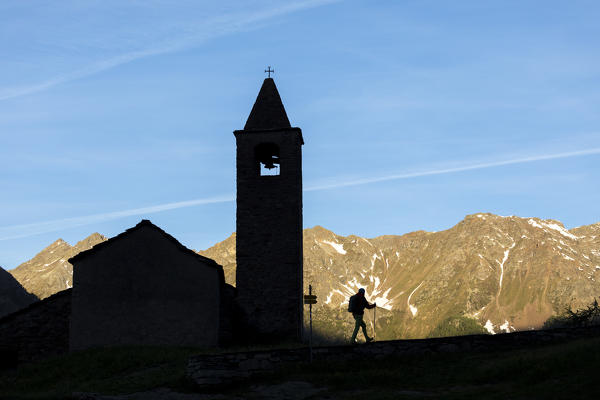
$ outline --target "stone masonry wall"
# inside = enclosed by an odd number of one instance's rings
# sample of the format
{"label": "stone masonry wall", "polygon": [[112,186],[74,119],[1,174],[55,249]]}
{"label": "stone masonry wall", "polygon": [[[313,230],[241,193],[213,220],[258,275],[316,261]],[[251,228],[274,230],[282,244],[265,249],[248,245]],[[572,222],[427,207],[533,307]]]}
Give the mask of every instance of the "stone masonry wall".
{"label": "stone masonry wall", "polygon": [[[313,348],[313,357],[314,361],[329,360],[345,361],[379,359],[389,357],[400,357],[406,355],[434,353],[455,352],[467,353],[471,352],[500,351],[566,341],[586,337],[600,337],[600,326],[592,327],[518,332],[494,335],[476,335],[429,339],[386,341],[354,346],[349,345],[339,346],[319,347]],[[248,379],[257,374],[275,370],[288,364],[309,362],[309,348],[299,348],[297,349],[288,349],[207,355],[200,355],[192,357],[188,360],[187,375],[197,386],[206,388]]]}
{"label": "stone masonry wall", "polygon": [[7,363],[6,358],[12,359],[9,363],[13,364],[16,362],[20,363],[39,359],[54,355],[64,354],[68,351],[69,333],[69,317],[71,309],[71,297],[72,289],[67,289],[45,299],[32,304],[26,308],[4,317],[0,321],[0,350],[3,360],[3,364]]}
{"label": "stone masonry wall", "polygon": [[[267,131],[236,131],[237,149],[237,186],[236,245],[237,263],[236,282],[239,304],[245,312],[249,326],[262,338],[297,340],[302,336],[302,259],[302,135],[299,127]],[[279,147],[280,165],[280,176],[261,176],[259,162],[255,155],[256,146],[264,143],[273,143]]]}

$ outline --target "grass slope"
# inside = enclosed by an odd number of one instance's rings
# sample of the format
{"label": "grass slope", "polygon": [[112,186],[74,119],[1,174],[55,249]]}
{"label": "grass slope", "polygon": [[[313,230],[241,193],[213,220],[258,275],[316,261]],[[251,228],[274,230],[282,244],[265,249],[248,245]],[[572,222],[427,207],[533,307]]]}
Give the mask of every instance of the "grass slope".
{"label": "grass slope", "polygon": [[597,368],[600,362],[600,337],[561,344],[502,352],[463,354],[448,353],[443,354],[417,355],[400,359],[366,360],[359,364],[337,363],[333,362],[314,364],[309,370],[290,369],[279,379],[301,380],[325,387],[339,399],[412,399],[421,397],[447,399],[594,399],[600,398],[600,386],[598,382]]}
{"label": "grass slope", "polygon": [[[366,359],[361,363],[325,362],[289,367],[256,379],[246,385],[220,391],[219,396],[228,395],[239,398],[263,398],[252,388],[275,386],[292,381],[307,382],[320,390],[315,398],[358,399],[401,399],[405,398],[474,399],[591,399],[600,397],[597,368],[600,363],[600,337],[567,343],[503,352],[463,354],[432,354],[381,360]],[[126,347],[81,352],[24,366],[17,371],[5,372],[0,376],[0,399],[27,399],[31,398],[60,399],[68,398],[72,392],[91,392],[108,394],[142,392],[159,387],[169,387],[176,391],[187,392],[194,389],[185,381],[185,369],[188,356],[199,353],[199,349],[183,348]]]}
{"label": "grass slope", "polygon": [[108,349],[97,349],[79,352],[24,365],[17,370],[3,373],[0,377],[0,398],[20,398],[62,399],[70,397],[72,392],[90,392],[108,394],[128,393],[147,390],[160,386],[176,387],[182,383],[186,363],[188,358],[199,351],[193,348],[143,347],[121,347]]}

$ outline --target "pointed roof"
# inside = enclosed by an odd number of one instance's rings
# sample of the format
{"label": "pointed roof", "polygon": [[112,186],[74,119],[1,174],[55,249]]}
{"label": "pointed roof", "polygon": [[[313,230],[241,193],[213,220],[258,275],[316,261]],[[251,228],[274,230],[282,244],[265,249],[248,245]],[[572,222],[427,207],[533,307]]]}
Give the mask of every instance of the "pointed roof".
{"label": "pointed roof", "polygon": [[272,78],[266,78],[264,81],[253,107],[243,130],[263,130],[281,128],[291,128],[291,126],[274,81]]}
{"label": "pointed roof", "polygon": [[90,249],[79,253],[69,259],[68,262],[73,264],[84,258],[95,254],[100,250],[111,246],[114,242],[122,240],[128,237],[134,232],[146,227],[150,228],[156,231],[175,246],[182,252],[193,256],[207,265],[217,268],[222,276],[222,282],[224,282],[224,277],[222,267],[213,260],[207,257],[203,256],[184,246],[176,239],[157,226],[153,224],[150,220],[142,219],[138,224],[133,227],[128,229],[120,234],[94,246]]}

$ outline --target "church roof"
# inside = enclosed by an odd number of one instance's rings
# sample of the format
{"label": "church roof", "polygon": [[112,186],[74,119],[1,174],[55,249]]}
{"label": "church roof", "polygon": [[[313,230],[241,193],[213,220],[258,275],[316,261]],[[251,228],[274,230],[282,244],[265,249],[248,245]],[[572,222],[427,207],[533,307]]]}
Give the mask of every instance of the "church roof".
{"label": "church roof", "polygon": [[221,266],[213,260],[197,253],[181,244],[178,240],[164,231],[149,220],[143,219],[138,224],[133,227],[128,229],[120,234],[96,245],[90,249],[79,253],[68,260],[71,264],[96,253],[101,249],[108,247],[115,242],[125,239],[133,232],[145,227],[149,227],[157,231],[166,239],[175,245],[182,252],[192,255],[209,266],[215,267],[221,271],[222,278],[222,282],[224,282],[224,276],[222,266]]}
{"label": "church roof", "polygon": [[264,130],[282,128],[291,128],[287,115],[276,86],[272,78],[266,78],[263,83],[253,107],[243,130]]}

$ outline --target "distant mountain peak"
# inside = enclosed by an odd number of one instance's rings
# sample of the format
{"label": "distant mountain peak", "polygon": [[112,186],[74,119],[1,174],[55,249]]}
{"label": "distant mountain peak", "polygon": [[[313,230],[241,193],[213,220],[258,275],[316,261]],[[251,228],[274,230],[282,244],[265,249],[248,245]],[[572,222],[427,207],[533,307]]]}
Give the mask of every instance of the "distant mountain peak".
{"label": "distant mountain peak", "polygon": [[9,271],[23,286],[27,291],[34,294],[41,299],[43,299],[59,291],[72,287],[72,265],[67,261],[73,256],[92,247],[108,239],[99,233],[94,233],[72,246],[61,238],[58,239],[37,254],[30,260],[21,264],[13,270]]}
{"label": "distant mountain peak", "polygon": [[107,239],[106,237],[96,232],[90,235],[84,239],[76,243],[75,247],[80,251],[88,250],[89,249],[95,245],[102,242],[106,241]]}
{"label": "distant mountain peak", "polygon": [[305,229],[307,231],[311,231],[317,233],[321,233],[332,234],[333,232],[327,229],[320,225],[315,225],[314,227]]}

